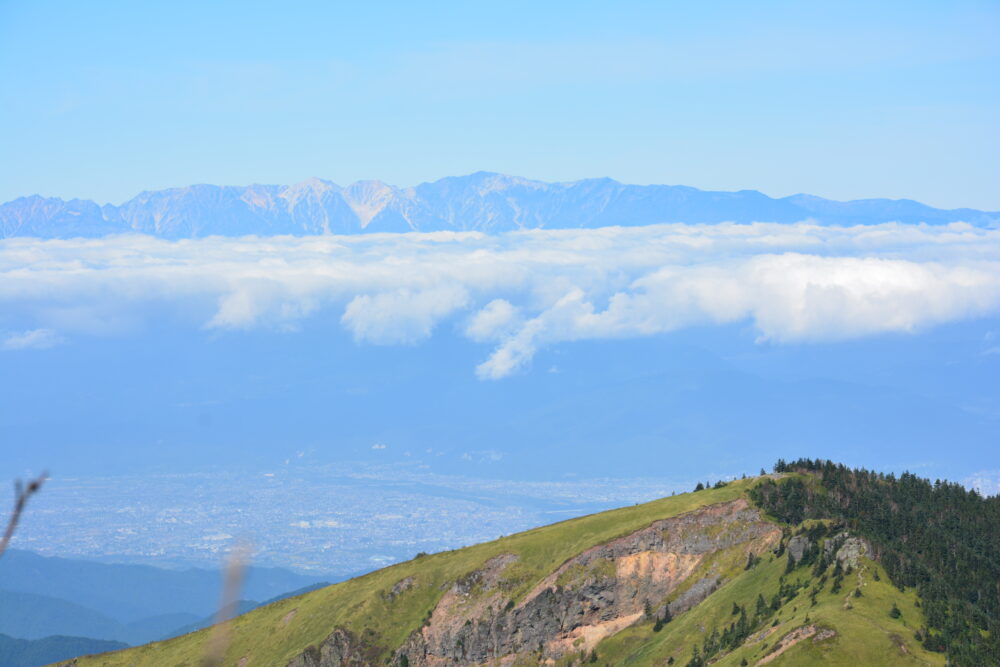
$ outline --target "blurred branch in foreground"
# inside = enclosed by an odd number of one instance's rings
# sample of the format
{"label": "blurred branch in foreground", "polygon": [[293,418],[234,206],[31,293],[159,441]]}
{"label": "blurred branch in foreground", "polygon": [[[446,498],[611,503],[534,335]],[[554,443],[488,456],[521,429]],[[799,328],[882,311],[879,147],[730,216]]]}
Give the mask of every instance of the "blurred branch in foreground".
{"label": "blurred branch in foreground", "polygon": [[246,568],[249,561],[251,546],[248,541],[241,541],[235,545],[231,551],[224,570],[224,582],[219,610],[208,643],[207,649],[202,663],[203,667],[215,667],[222,664],[232,638],[231,620],[236,614]]}
{"label": "blurred branch in foreground", "polygon": [[5,552],[13,536],[18,524],[20,517],[29,498],[39,490],[48,477],[48,473],[42,473],[39,477],[30,481],[26,486],[19,480],[15,480],[15,502],[13,511],[8,521],[2,540],[0,540],[0,557]]}

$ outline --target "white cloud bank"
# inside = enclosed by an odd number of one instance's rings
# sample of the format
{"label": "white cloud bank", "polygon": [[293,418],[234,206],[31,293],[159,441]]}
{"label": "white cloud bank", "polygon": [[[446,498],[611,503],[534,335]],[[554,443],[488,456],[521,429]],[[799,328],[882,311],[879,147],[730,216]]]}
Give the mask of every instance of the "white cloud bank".
{"label": "white cloud bank", "polygon": [[[588,230],[539,230],[490,236],[474,233],[386,234],[357,237],[287,237],[166,241],[134,235],[98,240],[45,241],[17,238],[0,242],[0,312],[17,312],[37,329],[24,334],[58,341],[58,333],[97,333],[133,325],[152,304],[166,304],[206,328],[221,330],[265,326],[291,330],[304,318],[327,308],[341,311],[341,323],[360,343],[412,344],[428,338],[444,319],[458,317],[465,337],[494,347],[476,371],[482,379],[499,379],[527,366],[540,347],[564,341],[645,336],[696,325],[750,322],[761,339],[779,342],[839,340],[887,332],[909,332],[951,321],[1000,313],[1000,230],[979,229],[959,223],[941,227],[892,224],[847,228],[759,223],[752,225],[666,225]],[[31,346],[8,337],[4,349]]]}

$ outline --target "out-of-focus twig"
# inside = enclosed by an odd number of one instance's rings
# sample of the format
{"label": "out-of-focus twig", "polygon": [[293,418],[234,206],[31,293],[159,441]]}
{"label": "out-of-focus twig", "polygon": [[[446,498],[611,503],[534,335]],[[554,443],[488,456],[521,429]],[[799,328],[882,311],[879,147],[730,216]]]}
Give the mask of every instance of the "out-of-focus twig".
{"label": "out-of-focus twig", "polygon": [[202,663],[204,667],[216,667],[222,664],[227,650],[232,639],[231,621],[238,611],[238,603],[247,564],[250,556],[251,546],[249,542],[243,541],[234,546],[230,554],[223,572],[224,580],[220,605]]}
{"label": "out-of-focus twig", "polygon": [[19,480],[15,480],[15,502],[13,511],[8,521],[6,529],[0,542],[0,557],[5,552],[13,536],[18,524],[20,517],[29,498],[39,490],[48,477],[48,473],[43,473],[34,480],[30,480],[26,486]]}

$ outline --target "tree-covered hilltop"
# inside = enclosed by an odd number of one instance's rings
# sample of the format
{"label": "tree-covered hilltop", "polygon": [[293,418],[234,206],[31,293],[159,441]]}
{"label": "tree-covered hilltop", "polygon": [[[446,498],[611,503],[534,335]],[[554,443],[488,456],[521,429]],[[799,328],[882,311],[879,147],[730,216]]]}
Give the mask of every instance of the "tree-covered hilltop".
{"label": "tree-covered hilltop", "polygon": [[976,666],[1000,664],[1000,496],[986,498],[955,483],[925,480],[907,472],[898,477],[820,460],[802,459],[790,462],[779,460],[773,469],[779,473],[808,473],[813,477],[793,476],[776,481],[768,479],[749,491],[753,501],[778,519],[794,525],[808,519],[830,519],[842,521],[850,531],[871,541],[877,557],[896,586],[917,588],[927,626],[916,633],[927,649],[947,652],[951,664]]}

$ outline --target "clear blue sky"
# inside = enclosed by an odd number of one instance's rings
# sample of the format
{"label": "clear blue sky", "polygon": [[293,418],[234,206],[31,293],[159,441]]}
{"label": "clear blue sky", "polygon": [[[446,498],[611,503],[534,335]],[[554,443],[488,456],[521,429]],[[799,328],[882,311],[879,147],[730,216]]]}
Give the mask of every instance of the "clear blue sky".
{"label": "clear blue sky", "polygon": [[633,183],[680,183],[716,189],[754,188],[776,196],[805,192],[841,199],[875,196],[908,197],[945,207],[1000,208],[1000,2],[767,3],[569,2],[428,3],[340,2],[69,2],[0,0],[0,201],[31,193],[119,202],[142,190],[194,183],[289,183],[314,175],[342,182],[375,177],[400,185],[485,169],[554,181],[602,175]]}

